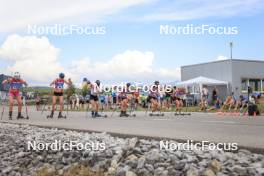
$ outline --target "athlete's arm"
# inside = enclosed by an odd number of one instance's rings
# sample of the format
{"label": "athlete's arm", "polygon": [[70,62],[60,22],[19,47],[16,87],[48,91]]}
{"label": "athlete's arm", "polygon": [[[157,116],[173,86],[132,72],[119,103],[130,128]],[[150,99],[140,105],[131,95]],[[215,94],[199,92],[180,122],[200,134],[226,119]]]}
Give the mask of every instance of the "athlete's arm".
{"label": "athlete's arm", "polygon": [[53,86],[55,84],[56,80],[55,80],[49,84],[51,85],[49,86]]}
{"label": "athlete's arm", "polygon": [[64,80],[64,82],[68,85],[72,85],[72,82],[70,81]]}
{"label": "athlete's arm", "polygon": [[6,84],[10,82],[9,81],[7,78],[6,80],[2,81],[2,84]]}
{"label": "athlete's arm", "polygon": [[28,84],[26,81],[22,80],[21,79],[22,84],[24,84],[27,88]]}

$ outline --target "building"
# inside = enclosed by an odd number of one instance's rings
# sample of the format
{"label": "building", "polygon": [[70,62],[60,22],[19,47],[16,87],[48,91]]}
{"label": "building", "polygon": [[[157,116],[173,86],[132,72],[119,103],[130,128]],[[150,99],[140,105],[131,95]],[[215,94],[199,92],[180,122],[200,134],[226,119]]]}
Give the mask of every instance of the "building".
{"label": "building", "polygon": [[248,60],[232,59],[224,60],[205,63],[190,65],[181,67],[181,81],[185,81],[199,76],[202,76],[219,80],[229,82],[229,93],[234,92],[235,96],[237,97],[242,94],[247,94],[247,87],[250,86],[254,92],[258,91],[259,92],[264,92],[264,61],[258,60]]}

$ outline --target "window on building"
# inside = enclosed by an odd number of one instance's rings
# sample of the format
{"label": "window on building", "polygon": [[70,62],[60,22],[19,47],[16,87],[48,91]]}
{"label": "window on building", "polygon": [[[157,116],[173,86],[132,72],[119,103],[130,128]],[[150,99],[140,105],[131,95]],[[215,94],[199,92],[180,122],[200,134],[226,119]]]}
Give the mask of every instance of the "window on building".
{"label": "window on building", "polygon": [[243,91],[247,91],[247,89],[248,79],[242,79],[241,82],[241,90]]}
{"label": "window on building", "polygon": [[259,79],[249,79],[249,86],[251,86],[253,92],[254,91],[261,91],[261,80]]}

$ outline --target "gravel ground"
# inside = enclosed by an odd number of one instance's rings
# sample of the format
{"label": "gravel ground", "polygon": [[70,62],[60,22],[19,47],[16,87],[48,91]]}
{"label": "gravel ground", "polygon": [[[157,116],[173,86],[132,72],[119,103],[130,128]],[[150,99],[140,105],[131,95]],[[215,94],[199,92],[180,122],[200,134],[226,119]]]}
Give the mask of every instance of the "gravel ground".
{"label": "gravel ground", "polygon": [[[0,123],[0,175],[21,176],[36,175],[40,169],[47,168],[49,173],[56,172],[56,175],[64,175],[73,166],[79,166],[86,167],[95,172],[101,171],[104,175],[131,176],[141,175],[172,176],[184,175],[191,176],[202,175],[206,176],[223,175],[264,175],[264,156],[260,154],[256,154],[246,150],[240,150],[236,153],[229,152],[225,152],[221,150],[191,150],[187,151],[175,150],[160,150],[160,141],[139,139],[135,138],[118,138],[105,133],[93,133],[79,132],[67,130],[42,128],[26,125],[19,125],[4,123]],[[61,149],[51,150],[51,146],[46,150],[28,149],[29,140],[33,145],[33,141],[37,144],[44,143],[54,143],[54,141],[58,141],[62,144],[72,141],[83,144],[89,144],[88,148],[94,150],[79,150],[75,147],[71,150],[65,150]],[[177,141],[169,141],[173,144]],[[37,145],[41,148],[44,145]]]}

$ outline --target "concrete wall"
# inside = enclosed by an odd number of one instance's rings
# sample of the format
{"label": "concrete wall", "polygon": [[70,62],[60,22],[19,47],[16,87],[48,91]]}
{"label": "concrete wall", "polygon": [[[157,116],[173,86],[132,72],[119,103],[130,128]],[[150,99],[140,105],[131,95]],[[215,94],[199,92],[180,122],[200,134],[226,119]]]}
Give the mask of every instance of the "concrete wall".
{"label": "concrete wall", "polygon": [[264,78],[264,61],[242,60],[234,59],[232,60],[228,60],[212,62],[181,67],[181,80],[183,81],[194,78],[199,76],[203,76],[219,80],[226,81],[229,83],[229,88],[228,93],[234,92],[236,97],[238,97],[241,93],[241,79],[244,78]]}
{"label": "concrete wall", "polygon": [[199,76],[202,76],[219,80],[226,81],[230,83],[232,82],[232,70],[231,61],[229,60],[223,60],[225,61],[209,62],[211,63],[198,64],[187,66],[185,66],[181,67],[181,81],[185,81]]}
{"label": "concrete wall", "polygon": [[263,79],[264,77],[264,61],[252,61],[236,60],[232,60],[232,87],[235,94],[237,97],[240,93],[241,95],[241,79],[244,78],[256,78]]}

